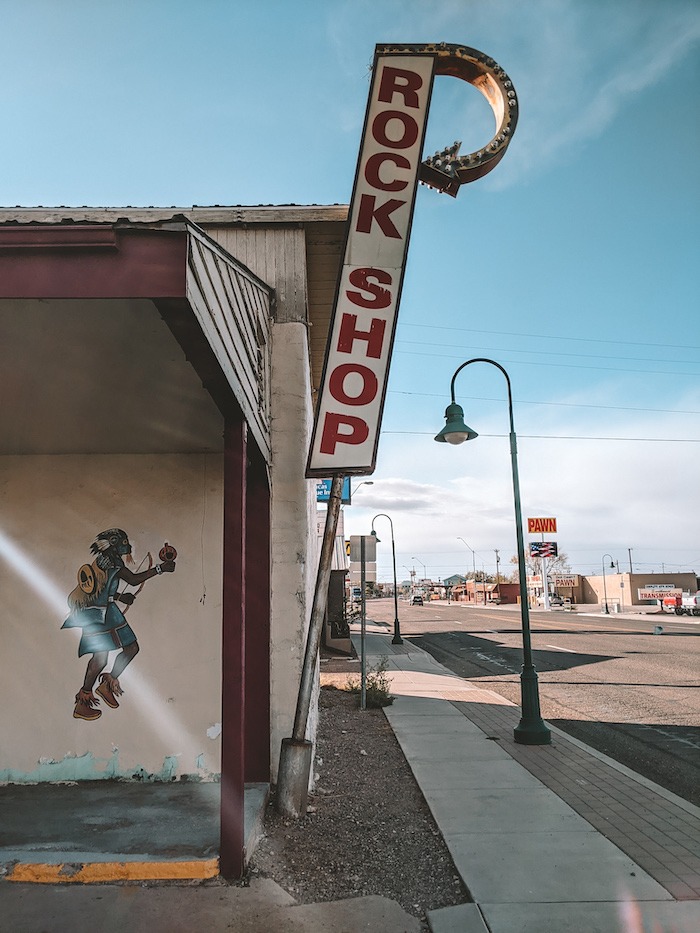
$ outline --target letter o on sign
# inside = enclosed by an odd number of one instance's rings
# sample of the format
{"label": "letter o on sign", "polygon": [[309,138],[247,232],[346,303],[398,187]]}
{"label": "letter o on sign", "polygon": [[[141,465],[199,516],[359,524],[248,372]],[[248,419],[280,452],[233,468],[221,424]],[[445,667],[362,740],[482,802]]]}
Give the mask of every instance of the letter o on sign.
{"label": "letter o on sign", "polygon": [[[378,381],[376,375],[367,367],[357,364],[348,363],[336,367],[330,376],[329,385],[330,393],[336,401],[348,405],[366,405],[375,398],[378,390]],[[361,381],[361,388],[357,394],[351,395],[346,389],[346,379],[352,375],[357,376]],[[351,391],[357,383],[357,379],[351,379],[350,384]]]}
{"label": "letter o on sign", "polygon": [[[419,128],[417,122],[411,115],[394,110],[380,112],[375,118],[372,125],[372,134],[374,138],[380,145],[394,149],[405,149],[410,147],[418,140]],[[399,125],[393,129],[395,138],[389,137],[391,123]]]}

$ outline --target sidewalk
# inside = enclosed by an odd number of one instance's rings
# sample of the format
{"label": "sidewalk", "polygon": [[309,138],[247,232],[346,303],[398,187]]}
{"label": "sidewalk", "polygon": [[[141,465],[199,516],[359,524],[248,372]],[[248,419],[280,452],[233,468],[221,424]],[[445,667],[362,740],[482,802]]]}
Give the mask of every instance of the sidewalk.
{"label": "sidewalk", "polygon": [[[695,933],[700,929],[700,810],[553,728],[552,746],[520,746],[512,738],[521,710],[496,694],[458,677],[413,644],[393,645],[385,627],[369,623],[366,644],[368,666],[387,656],[395,702],[384,710],[474,903],[432,911],[428,918],[432,933]],[[65,787],[58,815],[55,792],[29,818],[21,796],[43,788],[16,788],[5,796],[4,813],[0,813],[0,900],[0,933],[166,933],[189,933],[194,929],[245,933],[419,933],[420,922],[385,897],[360,897],[333,903],[300,905],[272,880],[254,880],[249,887],[227,885],[216,878],[187,884],[149,883],[111,884],[75,884],[75,872],[87,863],[94,867],[109,858],[135,871],[144,863],[198,861],[208,870],[217,850],[217,785],[186,788],[167,785],[148,797],[147,811],[136,801],[116,815],[107,810],[101,787]],[[37,859],[55,864],[62,884],[17,883],[6,879]],[[188,823],[173,822],[172,794],[188,794]],[[123,825],[148,811],[149,823],[135,828]],[[254,832],[259,800],[245,821]],[[351,635],[359,656],[359,633]]]}
{"label": "sidewalk", "polygon": [[[368,667],[386,655],[395,702],[384,710],[474,902],[429,913],[432,933],[648,933],[696,933],[700,928],[700,810],[554,728],[552,746],[516,746],[512,734],[521,710],[496,694],[459,678],[409,641],[394,646],[384,627],[368,624],[365,649]],[[360,634],[353,632],[353,644],[360,655]]]}

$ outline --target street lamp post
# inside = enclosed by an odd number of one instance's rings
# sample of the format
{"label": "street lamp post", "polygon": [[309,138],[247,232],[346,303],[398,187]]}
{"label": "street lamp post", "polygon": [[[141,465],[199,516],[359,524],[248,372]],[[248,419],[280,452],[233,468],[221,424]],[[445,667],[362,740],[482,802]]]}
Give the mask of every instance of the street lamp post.
{"label": "street lamp post", "polygon": [[609,614],[609,609],[607,597],[606,577],[605,570],[605,558],[607,557],[611,560],[610,567],[611,569],[615,569],[615,564],[613,559],[611,555],[605,554],[602,558],[603,588],[604,586],[604,610],[605,614]]}
{"label": "street lamp post", "polygon": [[424,571],[424,575],[423,580],[427,580],[427,570],[426,566],[423,562],[423,561],[415,557],[412,557],[412,560],[418,560],[418,561],[423,567]]}
{"label": "street lamp post", "polygon": [[385,513],[378,513],[372,520],[372,527],[371,534],[376,538],[377,536],[374,527],[375,520],[380,517],[385,517],[390,521],[391,532],[392,557],[394,592],[394,606],[395,610],[394,627],[394,635],[392,639],[392,644],[404,644],[400,634],[398,607],[398,598],[395,551],[395,545],[393,525],[392,519]]}
{"label": "street lamp post", "polygon": [[362,481],[353,489],[350,492],[350,498],[358,491],[361,486],[366,485],[373,485],[375,481]]}
{"label": "street lamp post", "polygon": [[445,411],[446,424],[436,437],[435,441],[459,444],[477,437],[477,433],[465,424],[463,410],[455,401],[455,380],[460,371],[472,363],[483,362],[498,368],[506,379],[509,411],[511,460],[517,547],[523,642],[523,664],[521,672],[521,720],[514,730],[515,743],[530,745],[551,744],[551,733],[541,717],[537,674],[532,660],[532,656],[524,545],[517,459],[517,442],[514,425],[512,396],[510,379],[505,369],[498,362],[483,358],[476,358],[467,361],[458,367],[451,380],[451,403]]}
{"label": "street lamp post", "polygon": [[458,540],[461,540],[467,547],[471,551],[473,560],[473,581],[474,597],[475,605],[477,601],[476,580],[475,557],[475,552],[470,546],[463,538],[458,536]]}

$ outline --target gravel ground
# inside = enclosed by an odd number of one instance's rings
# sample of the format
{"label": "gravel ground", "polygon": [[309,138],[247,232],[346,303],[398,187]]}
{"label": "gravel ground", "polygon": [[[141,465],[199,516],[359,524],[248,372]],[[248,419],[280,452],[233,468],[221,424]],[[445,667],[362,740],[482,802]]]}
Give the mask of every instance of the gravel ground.
{"label": "gravel ground", "polygon": [[468,894],[382,709],[360,711],[357,697],[344,689],[349,674],[358,670],[358,662],[322,657],[322,688],[320,696],[320,719],[314,768],[316,781],[307,816],[299,821],[282,818],[274,808],[274,795],[266,816],[265,834],[253,856],[250,874],[272,878],[300,903],[314,903],[372,894],[392,898],[425,924],[426,911],[469,901]]}

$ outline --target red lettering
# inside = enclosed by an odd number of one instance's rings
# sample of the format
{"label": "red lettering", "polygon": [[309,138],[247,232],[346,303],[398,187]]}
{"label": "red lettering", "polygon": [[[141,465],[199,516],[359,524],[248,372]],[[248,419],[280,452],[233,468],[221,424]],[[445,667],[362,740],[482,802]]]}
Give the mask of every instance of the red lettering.
{"label": "red lettering", "polygon": [[381,78],[378,99],[383,102],[392,103],[394,94],[397,93],[401,95],[406,107],[419,108],[419,100],[417,92],[423,85],[423,80],[419,74],[385,65]]}
{"label": "red lettering", "polygon": [[352,353],[354,340],[367,340],[366,357],[380,359],[386,324],[382,319],[372,319],[369,331],[360,331],[356,330],[357,315],[344,313],[342,316],[339,336],[337,346],[338,351],[344,353]]}
{"label": "red lettering", "polygon": [[407,181],[398,180],[383,182],[379,175],[379,170],[384,162],[391,162],[398,168],[411,169],[411,164],[406,157],[398,154],[390,153],[378,153],[368,158],[365,168],[365,178],[370,185],[378,190],[385,191],[397,191],[405,189],[409,185]]}
{"label": "red lettering", "polygon": [[391,292],[373,283],[370,279],[375,279],[379,284],[392,285],[392,276],[386,270],[360,267],[352,270],[349,275],[350,283],[360,289],[371,294],[373,299],[367,298],[358,292],[346,290],[346,295],[352,303],[364,308],[381,309],[391,306]]}
{"label": "red lettering", "polygon": [[[344,364],[336,367],[331,374],[329,381],[329,390],[332,396],[340,403],[350,405],[365,405],[372,401],[376,396],[378,388],[378,381],[376,375],[367,367],[357,364]],[[351,396],[346,393],[344,385],[345,379],[351,374],[357,374],[362,378],[363,384],[360,393],[355,396]]]}
{"label": "red lettering", "polygon": [[[402,111],[387,110],[378,113],[372,124],[372,136],[380,145],[395,149],[406,149],[413,145],[418,138],[419,128],[415,119]],[[391,121],[398,121],[402,126],[402,135],[396,139],[391,139],[387,133]]]}
{"label": "red lettering", "polygon": [[[320,447],[320,453],[334,455],[337,443],[342,443],[354,445],[362,444],[369,437],[369,429],[367,424],[363,419],[353,416],[328,412],[325,417]],[[341,426],[350,427],[350,432],[341,432]]]}
{"label": "red lettering", "polygon": [[375,195],[362,194],[358,211],[356,232],[371,233],[372,220],[376,220],[385,236],[391,238],[402,239],[401,235],[389,215],[408,202],[392,198],[377,207]]}

